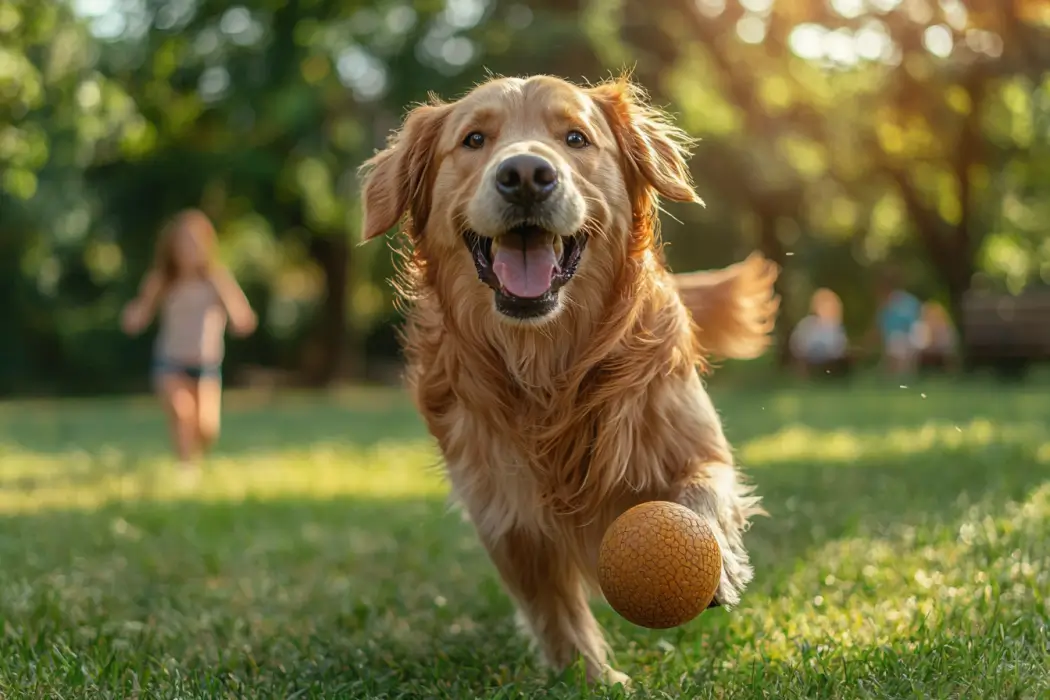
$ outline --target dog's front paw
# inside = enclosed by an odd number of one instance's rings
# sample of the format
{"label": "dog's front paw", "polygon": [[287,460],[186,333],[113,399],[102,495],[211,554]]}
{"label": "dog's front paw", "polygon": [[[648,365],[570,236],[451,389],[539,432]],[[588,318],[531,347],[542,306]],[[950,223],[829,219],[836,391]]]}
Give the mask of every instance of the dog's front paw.
{"label": "dog's front paw", "polygon": [[596,682],[610,686],[620,684],[626,689],[631,687],[631,680],[629,676],[606,665],[593,672],[588,672],[588,680],[592,682]]}

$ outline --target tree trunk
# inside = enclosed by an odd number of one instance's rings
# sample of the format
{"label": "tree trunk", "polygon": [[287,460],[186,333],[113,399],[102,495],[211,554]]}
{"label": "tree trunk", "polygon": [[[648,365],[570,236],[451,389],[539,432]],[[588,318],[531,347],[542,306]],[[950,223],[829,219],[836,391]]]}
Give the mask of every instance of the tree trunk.
{"label": "tree trunk", "polygon": [[314,261],[321,267],[325,278],[325,293],[320,314],[313,335],[308,344],[312,352],[308,353],[303,369],[306,381],[313,386],[325,386],[334,382],[339,376],[346,360],[347,334],[347,295],[350,279],[351,246],[347,237],[340,235],[315,235],[310,242],[309,252]]}
{"label": "tree trunk", "polygon": [[965,346],[963,318],[963,300],[966,294],[970,290],[976,270],[975,252],[969,249],[965,237],[959,236],[950,264],[938,270],[947,288],[949,304],[948,310],[963,344]]}
{"label": "tree trunk", "polygon": [[[756,213],[758,217],[759,248],[763,255],[777,264],[783,272],[786,259],[786,252],[778,235],[778,227],[781,218],[776,211],[759,209]],[[779,366],[786,367],[790,365],[791,361],[789,340],[791,329],[783,321],[782,311],[774,330],[776,359]],[[785,279],[782,271],[776,282],[775,288],[781,299],[781,310],[787,308]]]}
{"label": "tree trunk", "polygon": [[976,268],[976,253],[969,231],[970,221],[968,200],[963,200],[964,215],[956,225],[949,225],[930,207],[922,202],[915,188],[904,171],[895,168],[889,173],[896,183],[909,213],[917,236],[926,251],[928,259],[947,289],[949,296],[949,311],[957,328],[961,330],[961,306],[964,295],[970,288]]}

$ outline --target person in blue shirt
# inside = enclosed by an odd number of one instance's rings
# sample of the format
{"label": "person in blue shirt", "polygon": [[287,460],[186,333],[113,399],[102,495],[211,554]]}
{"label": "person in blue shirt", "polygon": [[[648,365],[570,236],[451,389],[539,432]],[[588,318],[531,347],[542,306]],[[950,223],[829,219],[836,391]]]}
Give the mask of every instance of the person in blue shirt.
{"label": "person in blue shirt", "polygon": [[915,370],[919,352],[915,333],[922,314],[922,304],[918,298],[899,287],[891,276],[886,276],[880,286],[881,303],[877,315],[877,324],[882,343],[884,360],[890,373],[894,375],[909,374]]}

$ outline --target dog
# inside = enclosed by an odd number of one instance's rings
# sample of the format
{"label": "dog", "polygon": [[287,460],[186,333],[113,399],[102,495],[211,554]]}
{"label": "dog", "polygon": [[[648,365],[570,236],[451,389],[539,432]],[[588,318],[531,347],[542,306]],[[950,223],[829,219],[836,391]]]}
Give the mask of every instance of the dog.
{"label": "dog", "polygon": [[701,379],[712,357],[745,359],[760,355],[768,344],[779,300],[772,288],[779,268],[757,253],[728,269],[673,276],[663,259],[658,227],[659,199],[700,203],[688,170],[689,140],[628,76],[582,87],[551,76],[490,79],[453,103],[432,98],[411,110],[385,147],[362,166],[363,240],[371,240],[398,226],[404,241],[395,284],[406,318],[402,333],[407,383],[417,407],[441,449],[454,497],[463,507],[545,660],[558,671],[583,659],[588,680],[627,683],[629,679],[610,665],[611,653],[589,605],[589,592],[596,591],[597,550],[607,526],[630,506],[656,499],[685,504],[710,522],[721,547],[723,565],[715,605],[735,606],[753,574],[742,538],[761,501],[735,467],[731,448]]}

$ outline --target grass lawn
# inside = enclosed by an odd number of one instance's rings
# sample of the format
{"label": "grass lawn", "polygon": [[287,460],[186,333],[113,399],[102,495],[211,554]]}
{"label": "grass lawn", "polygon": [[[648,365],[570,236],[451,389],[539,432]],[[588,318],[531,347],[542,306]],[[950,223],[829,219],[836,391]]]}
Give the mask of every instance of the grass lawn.
{"label": "grass lawn", "polygon": [[[151,401],[0,403],[0,697],[494,698],[590,696],[576,675],[547,676],[514,630],[511,607],[470,529],[447,506],[436,452],[404,397],[389,391],[357,390],[319,397],[230,395],[221,445],[199,484],[181,483],[167,459],[164,426]],[[1050,393],[1045,386],[1011,390],[984,384],[931,384],[889,389],[864,382],[845,388],[712,391],[743,463],[758,484],[772,518],[758,520],[748,537],[757,576],[737,611],[711,610],[683,628],[659,632],[636,628],[596,602],[621,668],[635,679],[637,698],[1050,698]],[[620,689],[593,693],[619,698]]]}

